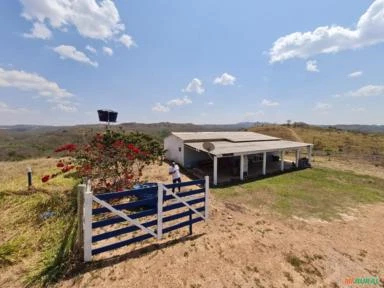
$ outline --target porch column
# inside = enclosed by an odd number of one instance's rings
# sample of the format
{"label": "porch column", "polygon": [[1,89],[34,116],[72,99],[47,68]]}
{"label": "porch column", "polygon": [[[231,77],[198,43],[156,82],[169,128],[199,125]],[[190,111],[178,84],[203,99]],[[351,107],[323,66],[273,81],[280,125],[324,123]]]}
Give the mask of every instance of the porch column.
{"label": "porch column", "polygon": [[298,148],[296,151],[296,165],[297,169],[299,166],[300,152],[300,151]]}
{"label": "porch column", "polygon": [[262,171],[262,175],[266,175],[266,164],[267,156],[266,154],[268,153],[264,152],[263,153],[263,162]]}
{"label": "porch column", "polygon": [[284,171],[284,159],[285,151],[283,150],[281,151],[280,152],[280,170],[283,171]]}
{"label": "porch column", "polygon": [[214,156],[213,163],[213,184],[216,185],[217,185],[217,181],[218,161],[217,156]]}
{"label": "porch column", "polygon": [[243,181],[244,179],[244,156],[242,153],[240,156],[240,180]]}
{"label": "porch column", "polygon": [[244,166],[243,171],[248,177],[248,155],[244,155]]}
{"label": "porch column", "polygon": [[307,152],[308,164],[311,164],[312,156],[312,145],[309,145],[307,148]]}

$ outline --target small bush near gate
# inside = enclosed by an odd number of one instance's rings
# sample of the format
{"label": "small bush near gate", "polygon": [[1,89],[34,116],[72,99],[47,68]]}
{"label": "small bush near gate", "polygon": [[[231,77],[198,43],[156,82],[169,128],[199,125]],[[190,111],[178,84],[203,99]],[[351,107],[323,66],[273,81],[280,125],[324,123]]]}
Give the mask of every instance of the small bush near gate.
{"label": "small bush near gate", "polygon": [[92,190],[95,192],[118,191],[131,188],[135,184],[139,182],[143,170],[145,166],[157,161],[161,161],[164,154],[164,150],[160,144],[150,136],[137,132],[127,134],[120,132],[116,132],[108,130],[104,133],[98,133],[87,143],[82,145],[68,144],[63,145],[57,148],[54,152],[60,154],[61,156],[56,165],[57,172],[45,175],[41,179],[43,183],[51,180],[59,175],[71,172],[71,176],[88,179],[92,179]]}

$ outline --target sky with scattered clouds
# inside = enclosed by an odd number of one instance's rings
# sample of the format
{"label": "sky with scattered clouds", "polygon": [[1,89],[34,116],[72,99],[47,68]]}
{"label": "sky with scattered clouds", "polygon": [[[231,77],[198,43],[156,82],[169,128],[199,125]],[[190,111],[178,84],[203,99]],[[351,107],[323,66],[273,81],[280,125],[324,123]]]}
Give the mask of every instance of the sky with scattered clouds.
{"label": "sky with scattered clouds", "polygon": [[333,0],[311,1],[298,0],[286,1],[216,1],[198,0],[194,1],[106,0],[17,0],[0,2],[0,125],[26,124],[67,125],[98,122],[96,110],[105,108],[119,111],[118,122],[152,122],[235,123],[245,121],[284,123],[288,120],[319,124],[384,124],[384,0],[367,1]]}

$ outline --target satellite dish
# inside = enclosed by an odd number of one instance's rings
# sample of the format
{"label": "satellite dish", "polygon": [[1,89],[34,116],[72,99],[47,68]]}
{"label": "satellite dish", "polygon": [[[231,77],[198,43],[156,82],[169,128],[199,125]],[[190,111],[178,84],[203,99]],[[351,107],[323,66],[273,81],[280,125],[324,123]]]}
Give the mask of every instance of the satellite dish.
{"label": "satellite dish", "polygon": [[215,145],[211,142],[203,142],[202,147],[203,145],[203,148],[209,152],[215,149]]}

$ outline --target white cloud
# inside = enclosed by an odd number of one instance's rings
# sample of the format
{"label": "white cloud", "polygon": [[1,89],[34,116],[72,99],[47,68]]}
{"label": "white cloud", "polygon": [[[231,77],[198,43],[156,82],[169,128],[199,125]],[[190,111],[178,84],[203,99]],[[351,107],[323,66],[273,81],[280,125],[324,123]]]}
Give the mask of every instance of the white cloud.
{"label": "white cloud", "polygon": [[280,104],[278,102],[265,99],[263,99],[261,103],[263,106],[279,106]]}
{"label": "white cloud", "polygon": [[30,21],[36,21],[41,23],[48,22],[52,27],[57,29],[64,28],[71,25],[75,26],[78,31],[82,36],[95,39],[108,40],[113,36],[122,32],[125,28],[121,21],[118,11],[113,1],[109,0],[98,1],[94,0],[79,1],[63,0],[21,0],[24,9],[22,15],[26,19]]}
{"label": "white cloud", "polygon": [[189,96],[184,96],[183,98],[179,98],[173,99],[167,102],[167,105],[170,106],[181,106],[189,104],[193,103],[192,102],[190,98],[187,97]]}
{"label": "white cloud", "polygon": [[23,91],[37,93],[39,97],[45,98],[47,102],[52,103],[56,107],[61,108],[58,106],[75,107],[75,105],[72,100],[74,95],[64,89],[60,88],[58,84],[50,81],[39,75],[34,73],[30,73],[20,70],[6,70],[0,67],[0,88],[14,88]]}
{"label": "white cloud", "polygon": [[259,110],[255,112],[246,112],[244,116],[245,119],[248,120],[253,120],[253,121],[257,120],[262,117],[263,117],[265,113],[261,110]]}
{"label": "white cloud", "polygon": [[57,103],[57,104],[54,108],[55,110],[59,110],[65,112],[77,112],[78,110],[75,104],[73,103]]}
{"label": "white cloud", "polygon": [[26,33],[22,35],[27,38],[34,38],[41,39],[45,40],[51,38],[52,34],[51,32],[44,23],[35,22],[34,24],[33,22],[33,26],[31,29],[30,33]]}
{"label": "white cloud", "polygon": [[345,95],[347,96],[356,97],[361,97],[380,96],[384,96],[384,85],[366,85],[354,91],[347,92]]}
{"label": "white cloud", "polygon": [[349,74],[348,75],[349,78],[356,78],[362,76],[363,72],[361,71],[356,71],[354,72],[353,72]]}
{"label": "white cloud", "polygon": [[32,111],[26,108],[15,108],[9,107],[6,103],[2,102],[0,102],[0,112],[3,113],[9,113],[13,114],[24,113],[28,113],[32,112]]}
{"label": "white cloud", "polygon": [[88,45],[84,48],[94,54],[98,53],[97,52],[97,50],[93,47],[89,45]]}
{"label": "white cloud", "polygon": [[376,0],[370,6],[364,14],[360,18],[355,28],[348,28],[340,26],[321,26],[312,31],[291,33],[276,40],[269,51],[270,63],[278,62],[282,62],[288,59],[295,58],[307,58],[319,54],[336,53],[345,50],[355,49],[376,44],[384,41],[384,36],[383,32],[384,26],[384,0]]}
{"label": "white cloud", "polygon": [[234,85],[235,81],[236,81],[236,77],[227,73],[224,73],[220,76],[215,78],[213,82],[215,84],[217,84],[225,86],[230,85]]}
{"label": "white cloud", "polygon": [[130,47],[136,46],[136,44],[130,35],[124,34],[117,40],[126,46],[128,48],[132,48]]}
{"label": "white cloud", "polygon": [[113,0],[84,0],[80,1],[66,0],[20,0],[23,6],[22,16],[27,20],[33,23],[34,27],[37,25],[45,25],[45,28],[48,24],[53,29],[57,29],[64,32],[71,26],[75,27],[79,34],[84,37],[94,39],[106,41],[114,39],[123,43],[129,48],[134,43],[130,35],[124,34],[125,26],[122,22],[117,8]]}
{"label": "white cloud", "polygon": [[197,78],[194,78],[187,86],[186,88],[181,91],[186,92],[187,92],[194,93],[192,92],[199,94],[203,94],[205,90],[203,86],[203,85],[202,81]]}
{"label": "white cloud", "polygon": [[154,107],[152,107],[152,111],[159,112],[169,112],[170,110],[170,108],[159,103],[156,103]]}
{"label": "white cloud", "polygon": [[112,56],[113,54],[113,50],[111,48],[104,46],[102,49],[104,54],[109,55],[107,56]]}
{"label": "white cloud", "polygon": [[310,60],[306,62],[306,70],[310,72],[319,72],[319,70],[317,66],[317,61],[315,60]]}
{"label": "white cloud", "polygon": [[214,105],[214,102],[210,101],[211,102],[207,102],[207,105],[211,106]]}
{"label": "white cloud", "polygon": [[187,96],[182,97],[184,98],[176,98],[169,101],[164,105],[160,103],[156,103],[155,106],[152,107],[152,111],[161,112],[169,112],[173,106],[174,107],[175,107],[187,105],[192,103],[192,100]]}
{"label": "white cloud", "polygon": [[328,110],[332,108],[332,105],[328,103],[317,102],[315,106],[314,110]]}
{"label": "white cloud", "polygon": [[98,63],[94,61],[93,61],[89,58],[83,52],[79,51],[74,47],[69,45],[62,45],[58,46],[53,49],[54,51],[55,52],[59,54],[61,59],[70,59],[79,62],[91,65],[91,66],[98,67]]}
{"label": "white cloud", "polygon": [[70,93],[64,89],[60,88],[57,83],[51,82],[37,74],[28,73],[21,70],[6,70],[0,67],[0,87],[9,87],[16,88],[23,91],[28,91],[37,92],[41,96],[47,97],[64,98],[68,98],[74,95]]}
{"label": "white cloud", "polygon": [[367,110],[363,107],[359,107],[355,108],[352,108],[351,111],[354,112],[358,112],[356,113],[360,112],[364,112]]}

